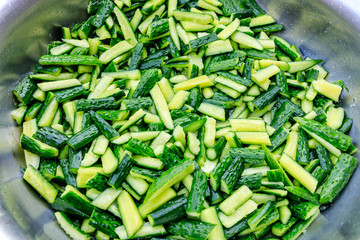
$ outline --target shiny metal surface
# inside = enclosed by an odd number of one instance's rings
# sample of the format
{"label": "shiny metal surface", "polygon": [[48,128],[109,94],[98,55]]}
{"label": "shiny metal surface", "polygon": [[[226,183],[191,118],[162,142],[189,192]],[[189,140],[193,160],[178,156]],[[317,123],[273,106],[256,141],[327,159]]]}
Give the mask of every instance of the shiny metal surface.
{"label": "shiny metal surface", "polygon": [[[22,174],[21,169],[24,165],[23,155],[19,147],[19,128],[15,126],[9,114],[14,105],[14,101],[11,90],[22,75],[31,70],[36,61],[46,50],[46,45],[51,39],[55,39],[58,33],[57,27],[63,25],[70,26],[75,23],[86,18],[85,11],[87,0],[0,0],[0,123],[0,239],[69,239],[62,231],[53,220],[52,213],[44,202],[21,179]],[[259,0],[262,6],[281,23],[285,25],[286,31],[282,35],[288,40],[298,46],[305,56],[325,59],[324,67],[331,73],[330,81],[343,79],[350,91],[342,101],[349,117],[353,117],[355,122],[351,134],[359,147],[360,105],[360,0]],[[360,170],[358,169],[340,198],[336,200],[332,207],[322,212],[323,213],[300,239],[304,240],[316,239],[339,240],[345,240],[360,239],[360,184]]]}

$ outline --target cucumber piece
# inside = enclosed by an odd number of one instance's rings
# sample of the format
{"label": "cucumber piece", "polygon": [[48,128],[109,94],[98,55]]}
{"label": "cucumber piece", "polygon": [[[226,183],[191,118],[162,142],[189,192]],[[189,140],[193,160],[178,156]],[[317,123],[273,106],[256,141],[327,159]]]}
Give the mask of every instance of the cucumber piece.
{"label": "cucumber piece", "polygon": [[70,206],[82,212],[88,216],[89,217],[90,217],[94,209],[94,207],[85,195],[80,192],[72,186],[71,185],[67,185],[64,192],[62,193],[61,198],[67,202]]}
{"label": "cucumber piece", "polygon": [[32,138],[24,134],[22,134],[21,141],[21,147],[26,150],[37,155],[41,157],[48,158],[53,158],[57,157],[59,153],[57,149],[51,146]]}
{"label": "cucumber piece", "polygon": [[330,174],[323,187],[320,196],[319,202],[322,204],[328,203],[333,201],[336,197],[343,189],[349,180],[357,166],[359,161],[350,155],[342,153],[340,156],[330,173]]}
{"label": "cucumber piece", "polygon": [[[346,135],[343,133],[333,129],[325,125],[323,125],[313,120],[311,120],[303,118],[295,117],[294,119],[307,133],[313,137],[322,144],[331,152],[335,155],[337,156],[339,155],[335,150],[330,148],[332,146],[336,148],[337,148],[343,151],[346,151],[349,147],[352,141],[351,137]],[[323,144],[323,142],[330,144],[331,146],[328,146]]]}
{"label": "cucumber piece", "polygon": [[249,200],[246,202],[241,206],[232,214],[228,216],[220,212],[219,215],[220,220],[222,223],[226,228],[230,228],[240,221],[248,215],[256,210],[258,205],[254,201],[250,200]]}
{"label": "cucumber piece", "polygon": [[150,225],[151,224],[147,222],[143,224],[143,225],[138,232],[137,232],[131,237],[128,236],[124,226],[121,226],[117,228],[115,230],[119,238],[120,237],[122,239],[135,239],[147,237],[157,236],[161,236],[166,234],[167,232],[165,228],[161,225],[157,226],[154,227]]}
{"label": "cucumber piece", "polygon": [[142,218],[144,218],[150,213],[157,209],[170,200],[175,197],[176,197],[177,194],[176,193],[172,188],[168,188],[156,197],[151,200],[144,202],[139,206],[139,212]]}
{"label": "cucumber piece", "polygon": [[294,215],[295,216],[303,220],[307,220],[310,218],[319,211],[319,205],[311,202],[291,202],[288,206]]}
{"label": "cucumber piece", "polygon": [[74,149],[77,150],[83,147],[92,141],[99,136],[100,136],[101,133],[95,125],[90,125],[92,126],[87,127],[75,134],[67,140],[67,144]]}
{"label": "cucumber piece", "polygon": [[51,204],[53,204],[54,203],[58,193],[56,189],[40,172],[31,165],[29,165],[24,173],[23,177],[25,181],[29,183],[35,190]]}
{"label": "cucumber piece", "polygon": [[230,215],[235,212],[235,210],[243,204],[248,200],[250,199],[252,195],[252,191],[246,186],[243,186],[239,188],[234,192],[219,205],[219,209],[227,215]]}
{"label": "cucumber piece", "polygon": [[203,208],[203,204],[205,200],[205,197],[207,185],[207,177],[205,173],[201,171],[197,171],[194,173],[194,177],[193,179],[190,193],[188,199],[188,201],[186,209],[186,213],[189,218],[199,219],[200,217],[201,212]]}
{"label": "cucumber piece", "polygon": [[120,193],[120,194],[117,200],[119,208],[119,211],[122,217],[122,219],[127,235],[131,237],[132,236],[142,227],[144,223],[134,202],[129,194],[129,193],[124,190]]}
{"label": "cucumber piece", "polygon": [[115,232],[115,229],[120,226],[121,226],[121,220],[117,217],[107,212],[98,209],[94,209],[89,220],[89,225],[104,233],[109,236],[114,238],[118,236]]}
{"label": "cucumber piece", "polygon": [[134,161],[127,153],[122,159],[120,162],[120,163],[117,168],[113,174],[110,178],[108,182],[109,185],[116,189],[118,189],[123,181],[124,181],[129,173],[135,162]]}
{"label": "cucumber piece", "polygon": [[202,239],[204,240],[208,238],[211,231],[215,228],[215,224],[192,220],[181,220],[177,222],[170,223],[168,227],[167,226],[167,231],[172,234],[189,239],[198,240]]}
{"label": "cucumber piece", "polygon": [[226,192],[224,193],[230,194],[234,189],[244,169],[244,163],[241,158],[237,157],[235,157],[232,162],[232,163],[226,170],[222,176],[220,181],[221,191]]}
{"label": "cucumber piece", "polygon": [[155,198],[161,194],[166,189],[170,187],[193,172],[195,171],[194,162],[191,160],[185,160],[172,167],[163,173],[162,176],[152,183],[147,193],[144,201],[145,203]]}
{"label": "cucumber piece", "polygon": [[90,240],[91,238],[92,237],[88,234],[84,232],[71,221],[65,214],[65,213],[60,212],[56,212],[54,215],[56,219],[59,224],[68,235],[73,239],[86,240]]}
{"label": "cucumber piece", "polygon": [[125,147],[125,149],[135,154],[144,156],[155,157],[155,155],[153,149],[144,143],[139,140],[135,139],[131,139],[127,144]]}
{"label": "cucumber piece", "polygon": [[247,221],[250,228],[251,229],[255,229],[263,219],[275,209],[275,203],[270,201],[268,201],[252,215],[249,217]]}
{"label": "cucumber piece", "polygon": [[147,215],[150,224],[153,226],[164,224],[167,224],[173,222],[186,216],[186,211],[187,197],[184,195],[180,195],[166,203],[158,209],[154,211]]}
{"label": "cucumber piece", "polygon": [[209,240],[224,240],[226,239],[224,233],[222,225],[218,217],[215,207],[210,207],[201,211],[201,221],[204,222],[210,223],[215,225],[214,229],[211,231],[209,236],[208,237]]}
{"label": "cucumber piece", "polygon": [[213,170],[211,171],[210,176],[210,184],[213,190],[216,191],[217,191],[220,186],[220,181],[222,176],[226,171],[228,167],[232,164],[233,160],[233,158],[229,155],[227,155],[219,161],[219,162]]}

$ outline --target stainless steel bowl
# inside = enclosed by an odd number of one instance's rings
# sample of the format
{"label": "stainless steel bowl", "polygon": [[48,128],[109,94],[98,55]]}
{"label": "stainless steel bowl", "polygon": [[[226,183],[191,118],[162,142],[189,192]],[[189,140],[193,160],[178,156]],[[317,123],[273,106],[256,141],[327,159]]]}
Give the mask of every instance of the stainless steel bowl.
{"label": "stainless steel bowl", "polygon": [[[54,221],[52,213],[47,206],[29,186],[23,182],[21,178],[24,165],[23,154],[19,146],[20,129],[16,126],[8,113],[14,108],[14,100],[11,91],[23,74],[31,70],[39,57],[46,52],[47,43],[51,40],[59,37],[58,26],[69,26],[86,18],[86,0],[0,0],[0,136],[0,239],[69,239]],[[282,35],[291,42],[296,44],[305,56],[325,59],[324,67],[331,73],[330,81],[341,79],[345,81],[349,91],[343,99],[342,104],[345,108],[348,116],[354,118],[354,125],[351,133],[356,145],[359,141],[360,113],[360,40],[360,0],[259,0],[260,4],[273,16],[286,27],[286,31]],[[360,184],[360,172],[358,169],[339,199],[315,221],[301,239],[332,239],[343,240],[360,239]]]}

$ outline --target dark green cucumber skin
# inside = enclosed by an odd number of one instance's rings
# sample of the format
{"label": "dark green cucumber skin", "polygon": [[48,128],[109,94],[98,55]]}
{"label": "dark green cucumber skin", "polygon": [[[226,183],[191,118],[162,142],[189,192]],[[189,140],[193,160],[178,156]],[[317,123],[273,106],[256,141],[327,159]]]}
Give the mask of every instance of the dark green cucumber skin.
{"label": "dark green cucumber skin", "polygon": [[122,225],[121,219],[106,211],[103,211],[99,209],[95,208],[92,213],[89,221],[89,225],[104,233],[113,238],[117,238],[117,234],[115,233],[115,229],[120,226]]}
{"label": "dark green cucumber skin", "polygon": [[315,147],[316,147],[317,156],[318,156],[320,163],[321,168],[327,172],[330,172],[333,166],[332,161],[331,163],[330,155],[328,151],[324,146],[320,145],[316,145]]}
{"label": "dark green cucumber skin", "polygon": [[327,173],[321,166],[317,166],[311,173],[318,181],[318,185],[320,186],[324,181],[328,175],[328,171]]}
{"label": "dark green cucumber skin", "polygon": [[282,168],[280,164],[274,159],[271,153],[268,148],[264,145],[262,147],[265,153],[266,158],[265,159],[267,164],[270,168],[271,169],[277,169],[281,170],[281,171],[283,175],[283,181],[286,187],[287,186],[293,186],[293,184],[291,180],[289,178],[285,172]]}
{"label": "dark green cucumber skin", "polygon": [[248,218],[246,217],[245,217],[233,226],[230,228],[224,228],[224,233],[226,238],[228,239],[236,235],[236,234],[241,232],[248,228],[249,228],[248,221],[247,223]]}
{"label": "dark green cucumber skin", "polygon": [[23,149],[38,155],[41,157],[48,158],[54,158],[58,156],[58,150],[56,149],[41,149],[40,145],[33,139],[29,137],[24,134],[22,134],[21,141],[21,146]]}
{"label": "dark green cucumber skin", "polygon": [[237,83],[241,84],[245,86],[249,87],[254,83],[249,79],[240,77],[240,76],[232,74],[232,73],[220,71],[215,74],[217,74],[223,77],[231,80]]}
{"label": "dark green cucumber skin", "polygon": [[308,140],[307,135],[304,130],[300,128],[298,131],[298,140],[297,149],[296,160],[299,164],[304,165],[308,164],[310,161],[309,151]]}
{"label": "dark green cucumber skin", "polygon": [[238,148],[231,148],[229,153],[233,158],[237,157],[242,158],[243,162],[246,163],[256,165],[261,165],[263,164],[265,159],[265,155],[264,150],[260,149],[239,148]]}
{"label": "dark green cucumber skin", "polygon": [[255,213],[249,217],[247,221],[249,225],[252,229],[256,228],[257,225],[271,212],[275,209],[275,203],[271,201],[267,201],[262,207],[255,211]]}
{"label": "dark green cucumber skin", "polygon": [[358,165],[358,160],[352,156],[348,154],[340,154],[340,156],[330,173],[330,174],[325,183],[320,195],[320,203],[323,204],[329,203],[333,201],[343,189],[346,185]]}
{"label": "dark green cucumber skin", "polygon": [[344,133],[348,132],[351,128],[353,123],[353,119],[349,118],[345,118],[343,121],[342,126],[337,130]]}
{"label": "dark green cucumber skin", "polygon": [[306,115],[299,106],[298,106],[290,100],[288,98],[282,97],[278,97],[278,99],[275,104],[273,108],[276,109],[277,109],[286,102],[288,104],[293,108],[294,112],[294,116],[301,117],[302,117]]}
{"label": "dark green cucumber skin", "polygon": [[61,147],[66,144],[67,139],[68,141],[68,136],[50,127],[44,127],[37,130],[33,137],[34,138],[40,141],[49,145],[57,148]]}
{"label": "dark green cucumber skin", "polygon": [[191,89],[187,102],[187,103],[195,109],[197,109],[203,101],[204,98],[203,97],[199,88],[198,87],[194,87],[196,88]]}
{"label": "dark green cucumber skin", "polygon": [[132,54],[131,59],[128,70],[134,70],[139,68],[143,51],[144,44],[141,42],[142,43],[138,43],[135,47]]}
{"label": "dark green cucumber skin", "polygon": [[234,159],[233,163],[229,166],[225,172],[221,177],[221,185],[226,185],[227,191],[226,193],[229,194],[235,189],[237,183],[240,178],[245,166],[245,163],[239,158],[234,158]]}
{"label": "dark green cucumber skin", "polygon": [[297,218],[293,217],[292,216],[286,224],[282,224],[281,222],[278,222],[272,225],[272,229],[276,229],[278,231],[282,231],[280,232],[286,233],[298,220]]}
{"label": "dark green cucumber skin", "polygon": [[99,191],[102,192],[106,190],[109,187],[107,183],[109,179],[108,177],[100,173],[97,173],[96,175],[88,180],[87,179],[86,185],[87,185],[92,188],[94,188]]}
{"label": "dark green cucumber skin", "polygon": [[126,110],[139,110],[140,108],[145,109],[146,109],[153,105],[153,102],[151,98],[149,97],[140,97],[138,98],[128,99],[124,99],[123,102],[125,104],[126,108]]}
{"label": "dark green cucumber skin", "polygon": [[214,180],[215,184],[214,185],[211,181],[211,186],[214,191],[217,191],[220,185],[220,180],[222,175],[226,172],[228,168],[233,162],[233,160],[230,155],[227,155],[227,156],[221,159],[216,166],[211,172],[210,175],[210,180],[211,178]]}
{"label": "dark green cucumber skin", "polygon": [[83,153],[82,149],[75,150],[71,148],[69,150],[69,168],[72,172],[77,173],[78,168],[81,166],[81,163],[83,159]]}
{"label": "dark green cucumber skin", "polygon": [[141,175],[148,177],[146,178],[152,178],[150,179],[155,180],[159,177],[160,177],[163,172],[162,171],[158,171],[149,169],[141,168],[134,166],[131,170],[131,172]]}
{"label": "dark green cucumber skin", "polygon": [[139,83],[134,92],[132,96],[133,99],[137,98],[147,96],[156,83],[157,82],[161,79],[161,76],[159,76],[158,69],[149,69],[143,73]]}
{"label": "dark green cucumber skin", "polygon": [[13,92],[16,97],[17,97],[18,101],[26,105],[27,105],[32,102],[34,93],[37,89],[37,85],[29,77],[25,77],[20,81],[14,89]]}
{"label": "dark green cucumber skin", "polygon": [[315,111],[317,115],[315,119],[314,120],[320,123],[325,123],[327,121],[327,117],[325,112],[324,109],[320,108],[322,107],[318,107],[313,110]]}
{"label": "dark green cucumber skin", "polygon": [[225,109],[229,109],[234,107],[235,102],[233,101],[227,101],[214,99],[214,96],[212,99],[208,99],[204,100],[204,103],[208,103],[210,104],[219,106]]}
{"label": "dark green cucumber skin", "polygon": [[[310,162],[306,167],[308,172],[312,172],[319,164],[319,159],[317,159],[317,158],[316,151],[314,154],[316,158],[316,159],[314,158]],[[310,151],[310,157],[312,152],[313,151]]]}
{"label": "dark green cucumber skin", "polygon": [[282,182],[284,181],[283,176],[283,175],[280,169],[272,169],[267,172],[267,177],[270,182]]}
{"label": "dark green cucumber skin", "polygon": [[106,68],[105,67],[104,72],[114,72],[118,71],[117,65],[113,62],[110,62]]}
{"label": "dark green cucumber skin", "polygon": [[116,110],[119,108],[119,104],[117,103],[116,102],[114,97],[106,97],[108,98],[90,99],[79,99],[74,101],[76,106],[76,110],[79,111],[87,111],[94,110],[92,111],[103,110]]}
{"label": "dark green cucumber skin", "polygon": [[175,222],[169,224],[167,228],[168,232],[174,235],[180,236],[187,239],[194,240],[203,240],[207,239],[208,236],[215,226],[216,225],[204,222],[192,220],[189,220],[185,219],[187,220],[182,220]]}
{"label": "dark green cucumber skin", "polygon": [[265,14],[265,13],[257,3],[255,0],[241,0],[241,3],[246,7],[252,10],[253,13],[257,16]]}
{"label": "dark green cucumber skin", "polygon": [[251,50],[247,50],[247,56],[252,58],[255,59],[269,59],[273,58],[276,54],[275,53],[265,49],[266,50],[261,51],[253,49],[249,49]]}
{"label": "dark green cucumber skin", "polygon": [[275,207],[275,209],[273,209],[270,213],[266,215],[264,219],[262,219],[260,223],[256,227],[261,229],[266,227],[275,222],[279,219],[280,216],[278,211]]}
{"label": "dark green cucumber skin", "polygon": [[37,117],[37,115],[41,109],[43,104],[42,102],[36,101],[37,102],[33,103],[27,111],[24,118],[26,122],[27,121],[28,121]]}
{"label": "dark green cucumber skin", "polygon": [[249,175],[240,177],[240,178],[237,183],[237,187],[240,187],[244,185],[248,187],[250,188],[248,189],[254,190],[258,189],[261,187],[261,183],[262,175],[261,173],[257,173]]}
{"label": "dark green cucumber skin", "polygon": [[298,58],[298,55],[294,50],[290,49],[282,43],[282,42],[275,38],[274,41],[277,48],[278,48],[289,57],[294,61]]}
{"label": "dark green cucumber skin", "polygon": [[[82,23],[77,32],[80,38],[83,39],[88,39],[89,36],[92,29],[92,25],[91,24],[93,16],[92,16],[86,21]],[[58,65],[56,64],[49,64],[52,65]],[[95,65],[94,63],[90,65]],[[48,64],[44,64],[42,65],[46,65]],[[96,64],[97,65],[99,65],[100,64]],[[41,64],[40,61],[39,63]],[[87,65],[86,63],[85,65]]]}
{"label": "dark green cucumber skin", "polygon": [[42,55],[44,56],[40,57],[39,62],[42,65],[50,65],[63,66],[84,65],[92,65],[96,66],[97,65],[101,65],[100,61],[95,57],[94,56],[82,55],[77,56],[75,55],[60,55],[56,56],[52,55]]}
{"label": "dark green cucumber skin", "polygon": [[60,198],[56,198],[54,203],[52,204],[51,205],[52,209],[54,209],[54,210],[66,213],[68,215],[72,216],[76,218],[83,219],[88,218],[91,216],[87,214],[70,205],[64,200]]}
{"label": "dark green cucumber skin", "polygon": [[53,92],[55,96],[55,97],[59,103],[61,103],[72,99],[81,96],[85,91],[85,90],[83,86],[77,86],[75,87],[66,89],[55,91]]}
{"label": "dark green cucumber skin", "polygon": [[132,139],[125,145],[125,149],[135,154],[145,156],[156,157],[152,148],[149,147],[149,146],[137,139]]}
{"label": "dark green cucumber skin", "polygon": [[85,200],[72,191],[70,191],[65,194],[64,194],[60,197],[72,207],[85,214],[89,217],[90,217],[94,209],[94,206],[89,202]]}
{"label": "dark green cucumber skin", "polygon": [[43,176],[50,180],[56,176],[57,165],[58,165],[56,161],[52,160],[53,159],[42,158],[40,162],[39,169],[39,170]]}
{"label": "dark green cucumber skin", "polygon": [[283,30],[283,28],[284,28],[282,24],[273,24],[269,25],[257,27],[254,27],[250,29],[255,33],[261,32],[262,31],[268,33],[275,32]]}
{"label": "dark green cucumber skin", "polygon": [[318,79],[319,71],[315,69],[311,69],[307,71],[305,75],[306,81],[309,82],[313,82],[311,81],[316,80]]}
{"label": "dark green cucumber skin", "polygon": [[283,126],[284,126],[287,121],[291,118],[294,113],[294,108],[287,102],[283,102],[283,103],[277,111],[276,111],[275,115],[276,115],[272,120],[270,125],[276,129],[277,130]]}
{"label": "dark green cucumber skin", "polygon": [[154,53],[150,55],[146,58],[145,57],[144,61],[147,61],[160,58],[167,56],[170,54],[170,48],[165,48],[165,49],[158,51],[157,51]]}
{"label": "dark green cucumber skin", "polygon": [[188,201],[186,196],[185,195],[182,195],[178,196],[166,203],[158,209],[152,212],[147,216],[149,216],[153,219],[154,225],[158,225],[167,224],[173,222],[182,218],[186,216],[186,205]]}
{"label": "dark green cucumber skin", "polygon": [[87,128],[88,127],[92,125],[92,122],[90,114],[87,112],[86,111],[83,115],[82,124],[81,129]]}
{"label": "dark green cucumber skin", "polygon": [[162,123],[149,123],[148,126],[150,131],[163,131],[165,129],[165,125]]}
{"label": "dark green cucumber skin", "polygon": [[289,134],[289,131],[284,128],[285,127],[280,127],[275,131],[273,135],[271,135],[270,140],[272,145],[269,148],[269,150],[273,152],[274,151],[285,142]]}
{"label": "dark green cucumber skin", "polygon": [[83,129],[75,134],[67,140],[67,144],[71,147],[76,150],[80,149],[91,142],[96,138],[101,135],[101,134],[100,130],[95,126],[97,125],[92,125],[88,127]]}
{"label": "dark green cucumber skin", "polygon": [[[171,37],[171,36],[168,37],[169,47],[170,53],[173,58],[176,58],[181,56],[180,52],[177,48],[174,42]],[[195,64],[194,66],[196,66]]]}
{"label": "dark green cucumber skin", "polygon": [[168,19],[159,19],[161,20],[154,21],[150,24],[149,28],[150,34],[149,32],[149,37],[156,37],[169,31],[169,23]]}
{"label": "dark green cucumber skin", "polygon": [[159,157],[166,167],[166,168],[170,168],[174,166],[183,160],[181,157],[169,148],[166,146],[164,146],[164,148],[163,152]]}
{"label": "dark green cucumber skin", "polygon": [[72,171],[70,171],[70,163],[68,159],[60,159],[59,162],[64,175],[64,178],[67,185],[70,185],[76,188],[77,187],[76,178],[76,177]]}
{"label": "dark green cucumber skin", "polygon": [[312,202],[316,204],[318,204],[319,200],[319,196],[315,193],[315,194],[310,193],[309,191],[301,187],[293,186],[286,186],[285,188],[288,192],[305,200]]}
{"label": "dark green cucumber skin", "polygon": [[281,93],[286,96],[289,96],[289,89],[286,76],[285,75],[283,71],[281,69],[280,71],[276,76],[276,84],[280,89],[280,93]]}
{"label": "dark green cucumber skin", "polygon": [[315,207],[319,205],[318,204],[311,202],[301,202],[293,201],[295,202],[290,202],[288,206],[291,211],[295,217],[297,217],[303,220],[306,220],[306,216],[309,211]]}
{"label": "dark green cucumber skin", "polygon": [[246,58],[244,65],[243,73],[243,77],[246,79],[247,79],[253,83],[252,79],[251,81],[252,70],[254,63],[255,60],[250,58]]}
{"label": "dark green cucumber skin", "polygon": [[199,170],[194,173],[194,176],[191,189],[191,190],[189,194],[188,201],[186,209],[186,214],[190,214],[194,213],[200,215],[201,212],[203,208],[203,204],[205,200],[206,191],[207,187],[207,177],[206,175],[203,171]]}
{"label": "dark green cucumber skin", "polygon": [[[195,159],[196,163],[197,162],[196,168],[198,168],[197,166],[200,165],[202,165],[206,160],[206,149],[204,141],[205,133],[205,128],[206,127],[202,126],[199,131],[198,134],[198,138],[200,142],[200,150],[198,154]],[[207,193],[211,193],[208,191],[209,187],[210,186],[207,186]],[[206,118],[204,122],[205,124],[206,120]]]}
{"label": "dark green cucumber skin", "polygon": [[211,205],[216,205],[222,202],[224,199],[221,193],[219,192],[221,191],[214,191],[210,186],[210,196],[208,197]]}
{"label": "dark green cucumber skin", "polygon": [[62,68],[61,67],[51,66],[43,66],[39,64],[36,64],[34,68],[36,74],[37,73],[44,73],[48,74],[59,75],[61,71]]}
{"label": "dark green cucumber skin", "polygon": [[235,68],[239,62],[239,58],[230,58],[232,59],[220,60],[222,61],[213,62],[209,64],[209,72],[211,73],[221,71],[230,70]]}
{"label": "dark green cucumber skin", "polygon": [[119,136],[119,133],[108,123],[99,115],[93,111],[90,111],[89,113],[91,117],[91,118],[97,127],[105,137],[109,140],[111,140]]}
{"label": "dark green cucumber skin", "polygon": [[123,112],[125,111],[123,110],[98,110],[100,111],[96,111],[96,115],[97,114],[103,118],[105,120],[118,120],[119,115]]}
{"label": "dark green cucumber skin", "polygon": [[115,6],[115,5],[112,1],[108,0],[104,0],[106,1],[102,1],[102,3],[100,7],[98,9],[96,13],[92,19],[91,23],[94,27],[99,28],[103,25],[112,12]]}
{"label": "dark green cucumber skin", "polygon": [[211,63],[217,62],[234,58],[238,58],[242,61],[244,60],[246,56],[246,52],[239,50],[235,50],[232,52],[226,53],[213,56],[212,60],[211,58]]}
{"label": "dark green cucumber skin", "polygon": [[109,185],[116,189],[118,189],[123,181],[125,180],[131,169],[134,166],[135,162],[127,153],[120,162],[119,166],[118,167],[110,178],[108,182]]}
{"label": "dark green cucumber skin", "polygon": [[210,43],[215,41],[218,40],[217,34],[215,33],[213,33],[208,35],[194,39],[189,42],[189,46],[191,51],[203,46]]}
{"label": "dark green cucumber skin", "polygon": [[295,117],[294,120],[307,132],[309,132],[315,134],[321,138],[328,142],[335,147],[342,151],[346,151],[349,147],[351,145],[352,139],[351,137],[339,131],[335,130],[331,128],[326,125],[321,124],[313,120],[309,120],[304,118]]}

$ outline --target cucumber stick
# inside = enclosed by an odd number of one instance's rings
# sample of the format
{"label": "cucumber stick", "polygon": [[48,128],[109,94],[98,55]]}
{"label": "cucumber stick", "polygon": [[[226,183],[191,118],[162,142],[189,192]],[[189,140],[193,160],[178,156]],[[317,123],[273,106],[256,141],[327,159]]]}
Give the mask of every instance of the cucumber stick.
{"label": "cucumber stick", "polygon": [[269,232],[284,239],[296,239],[316,217],[323,204],[332,203],[343,190],[359,163],[352,155],[358,151],[347,134],[351,129],[352,121],[338,104],[346,82],[326,80],[327,72],[320,65],[322,61],[304,58],[296,46],[275,34],[285,28],[276,19],[264,12],[255,0],[201,0],[194,2],[171,0],[147,0],[143,1],[117,0],[89,0],[87,21],[64,28],[58,40],[49,44],[47,55],[41,56],[33,71],[20,80],[13,90],[17,103],[11,114],[16,124],[24,126],[20,144],[23,149],[27,168],[24,172],[24,179],[57,211],[55,215],[60,225],[70,237],[78,239],[136,239],[140,238],[165,239],[176,237],[188,239],[265,239],[270,236]]}

